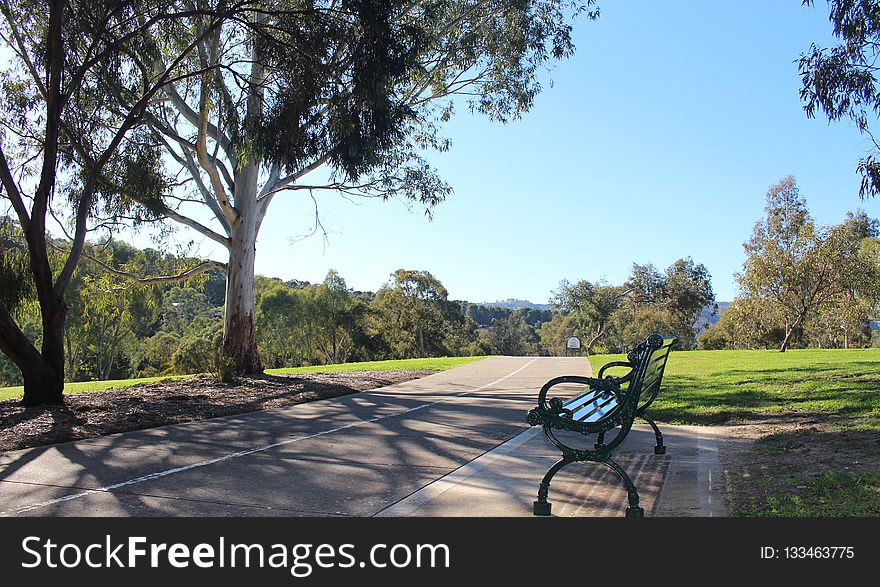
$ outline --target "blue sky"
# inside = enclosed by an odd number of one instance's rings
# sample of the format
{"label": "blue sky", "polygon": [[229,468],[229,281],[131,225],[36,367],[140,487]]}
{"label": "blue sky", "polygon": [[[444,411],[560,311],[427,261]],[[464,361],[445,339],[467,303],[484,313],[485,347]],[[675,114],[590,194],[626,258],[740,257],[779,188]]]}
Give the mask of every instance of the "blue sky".
{"label": "blue sky", "polygon": [[[354,289],[376,291],[396,268],[429,270],[444,283],[453,299],[485,301],[514,297],[544,303],[562,279],[624,281],[633,262],[653,263],[660,269],[687,255],[709,268],[717,300],[729,300],[737,293],[734,278],[744,259],[742,245],[762,213],[767,187],[789,174],[795,176],[817,223],[840,223],[847,211],[860,207],[874,217],[880,216],[880,202],[859,200],[856,161],[867,151],[867,142],[851,124],[806,119],[799,97],[800,82],[795,61],[813,43],[832,45],[826,5],[820,0],[813,9],[802,7],[800,0],[754,0],[730,3],[689,0],[603,2],[601,19],[575,23],[576,56],[556,65],[533,110],[520,121],[501,126],[460,109],[445,131],[454,143],[449,153],[431,155],[431,161],[456,191],[427,221],[418,207],[410,211],[400,202],[350,201],[328,193],[319,196],[319,212],[329,237],[290,238],[307,233],[314,220],[314,203],[302,194],[277,197],[265,221],[257,249],[258,274],[320,282],[329,268],[336,269]],[[205,254],[215,253],[208,240],[200,249]]]}

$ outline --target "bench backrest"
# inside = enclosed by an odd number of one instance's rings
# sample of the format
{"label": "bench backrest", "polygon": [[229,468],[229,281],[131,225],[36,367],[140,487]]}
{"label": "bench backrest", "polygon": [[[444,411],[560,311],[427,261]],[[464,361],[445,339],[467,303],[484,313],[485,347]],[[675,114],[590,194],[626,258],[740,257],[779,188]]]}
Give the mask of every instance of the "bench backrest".
{"label": "bench backrest", "polygon": [[664,337],[658,334],[653,334],[627,354],[627,359],[634,365],[635,369],[629,384],[629,390],[638,387],[638,397],[632,399],[639,404],[639,411],[645,410],[657,396],[666,366],[666,361],[669,357],[669,352],[678,339],[674,336]]}
{"label": "bench backrest", "polygon": [[[609,451],[622,441],[632,424],[634,418],[642,413],[658,394],[662,377],[671,346],[676,342],[677,338],[653,334],[628,353],[628,362],[613,362],[601,367],[598,378],[571,375],[553,378],[543,385],[538,396],[538,406],[528,412],[526,419],[530,425],[543,425],[548,436],[551,427],[587,434],[606,431],[621,425],[621,433],[612,441],[605,444]],[[579,394],[565,401],[558,397],[548,398],[548,395],[555,386],[564,384],[586,385]],[[603,372],[610,367],[629,367],[629,372],[619,377],[603,377]]]}
{"label": "bench backrest", "polygon": [[[656,397],[659,391],[669,353],[672,347],[678,339],[674,337],[664,337],[658,334],[652,334],[643,342],[630,351],[627,356],[629,361],[633,366],[633,371],[629,377],[626,398],[638,405],[638,411],[643,411]],[[631,390],[633,395],[629,396]]]}

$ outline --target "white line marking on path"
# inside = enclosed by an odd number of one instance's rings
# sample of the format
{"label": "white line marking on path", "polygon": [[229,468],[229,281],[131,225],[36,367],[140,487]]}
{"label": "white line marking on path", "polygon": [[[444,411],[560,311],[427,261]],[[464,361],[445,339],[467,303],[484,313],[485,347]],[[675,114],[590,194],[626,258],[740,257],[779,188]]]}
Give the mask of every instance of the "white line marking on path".
{"label": "white line marking on path", "polygon": [[515,449],[534,437],[542,430],[538,428],[532,428],[521,433],[517,436],[472,460],[454,471],[427,485],[395,503],[374,514],[373,517],[389,517],[408,516],[449,490],[458,486],[501,458],[507,456]]}
{"label": "white line marking on path", "polygon": [[98,493],[107,493],[121,488],[214,464],[245,456],[302,441],[330,434],[351,428],[393,417],[401,416],[448,401],[450,399],[483,390],[499,383],[521,372],[538,359],[534,359],[512,372],[492,382],[469,391],[459,393],[444,399],[414,407],[404,411],[357,422],[305,436],[290,439],[256,448],[236,452],[184,466],[145,475],[118,483],[77,493],[31,505],[0,512],[0,516],[7,516],[20,514],[46,507],[70,501]]}
{"label": "white line marking on path", "polygon": [[[503,381],[521,372],[522,371],[538,359],[534,358],[516,370],[492,382],[479,387],[473,390],[467,392],[463,392],[453,397],[456,397],[483,390]],[[439,401],[434,403],[440,403]]]}

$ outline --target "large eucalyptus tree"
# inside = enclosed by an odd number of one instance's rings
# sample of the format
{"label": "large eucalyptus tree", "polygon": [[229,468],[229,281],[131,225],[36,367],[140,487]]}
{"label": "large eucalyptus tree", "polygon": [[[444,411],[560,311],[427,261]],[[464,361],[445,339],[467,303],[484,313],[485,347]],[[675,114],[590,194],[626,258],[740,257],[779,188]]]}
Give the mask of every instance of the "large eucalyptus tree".
{"label": "large eucalyptus tree", "polygon": [[[223,351],[240,373],[261,371],[254,324],[254,271],[257,236],[271,204],[279,194],[328,190],[350,195],[380,198],[400,197],[424,205],[427,213],[452,191],[424,158],[425,150],[448,150],[450,142],[438,132],[452,114],[456,96],[462,96],[472,110],[502,122],[528,111],[541,87],[539,73],[546,63],[572,54],[571,19],[579,13],[596,19],[595,0],[569,2],[542,0],[265,0],[245,19],[227,21],[209,30],[211,19],[199,14],[188,20],[187,35],[164,39],[170,56],[137,62],[144,76],[168,68],[170,57],[192,42],[198,46],[185,65],[192,73],[169,85],[151,101],[145,115],[155,144],[162,145],[168,158],[188,175],[190,191],[130,193],[138,203],[219,243],[228,251],[226,304]],[[220,0],[190,0],[195,8]],[[119,93],[116,100],[127,108],[131,100]]]}

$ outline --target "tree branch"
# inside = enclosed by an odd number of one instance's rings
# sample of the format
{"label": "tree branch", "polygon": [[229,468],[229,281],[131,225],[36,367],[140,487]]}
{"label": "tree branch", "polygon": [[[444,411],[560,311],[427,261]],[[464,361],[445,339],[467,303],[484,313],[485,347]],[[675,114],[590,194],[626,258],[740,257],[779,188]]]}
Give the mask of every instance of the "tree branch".
{"label": "tree branch", "polygon": [[216,199],[202,180],[198,165],[192,158],[189,151],[184,147],[183,152],[183,156],[179,155],[163,137],[158,132],[154,130],[157,136],[165,147],[167,152],[190,174],[197,186],[202,197],[202,201],[209,207],[228,235],[230,232],[230,226]]}
{"label": "tree branch", "polygon": [[[197,154],[197,145],[186,139],[176,132],[169,122],[161,120],[157,116],[150,112],[145,112],[145,117],[153,129],[173,140],[183,148]],[[234,179],[222,161],[209,154],[209,158],[211,162],[218,170],[225,180],[230,191],[234,191]],[[229,160],[234,163],[234,160]]]}
{"label": "tree branch", "polygon": [[[220,207],[230,226],[234,226],[238,219],[238,213],[228,200],[216,166],[212,161],[207,150],[208,118],[210,109],[209,96],[210,72],[206,69],[202,73],[199,104],[198,132],[196,143],[196,152],[199,163],[208,176]],[[215,57],[216,47],[219,42],[220,27],[218,25],[211,39],[212,51],[211,58]]]}
{"label": "tree branch", "polygon": [[[182,98],[174,85],[169,84],[163,91],[169,98],[174,109],[180,113],[187,122],[198,128],[200,125],[200,118],[198,113],[188,105],[184,99]],[[217,126],[211,123],[207,123],[206,130],[208,136],[215,140],[224,151],[232,164],[233,168],[237,168],[238,164],[232,143],[228,136],[222,133]],[[195,150],[195,144],[192,149]]]}
{"label": "tree branch", "polygon": [[[205,261],[196,266],[175,275],[169,275],[150,277],[141,277],[131,272],[117,269],[84,252],[83,255],[106,271],[112,274],[123,278],[132,282],[132,285],[157,285],[169,283],[176,283],[185,281],[202,273],[215,269],[219,269],[225,272],[227,268],[227,264],[211,260]],[[129,288],[114,288],[123,290]]]}
{"label": "tree branch", "polygon": [[25,204],[21,197],[19,190],[11,171],[8,166],[7,159],[0,143],[0,179],[8,198],[9,198],[14,209],[19,218],[23,231],[27,232],[29,228],[30,218]]}
{"label": "tree branch", "polygon": [[177,212],[167,207],[162,213],[168,217],[180,223],[193,229],[205,236],[224,246],[228,250],[231,245],[230,240],[226,237],[220,235],[204,225]]}

